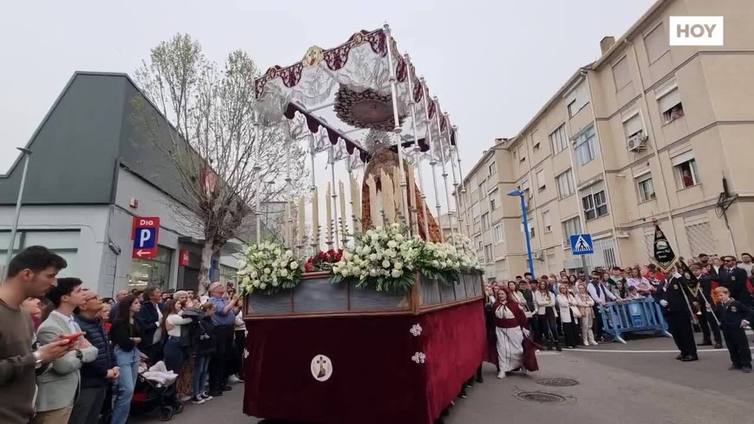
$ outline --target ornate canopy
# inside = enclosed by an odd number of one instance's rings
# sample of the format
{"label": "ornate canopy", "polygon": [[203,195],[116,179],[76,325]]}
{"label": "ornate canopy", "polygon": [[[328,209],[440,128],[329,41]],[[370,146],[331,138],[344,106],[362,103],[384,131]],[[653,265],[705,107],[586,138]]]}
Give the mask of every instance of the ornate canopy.
{"label": "ornate canopy", "polygon": [[[266,120],[275,121],[285,117],[292,119],[298,114],[304,115],[310,132],[320,134],[319,140],[327,139],[339,148],[339,155],[357,153],[362,162],[368,161],[369,153],[363,142],[370,130],[391,132],[396,128],[392,100],[390,63],[394,66],[397,97],[396,106],[400,132],[400,146],[407,147],[414,143],[414,127],[421,151],[431,154],[436,161],[441,160],[440,147],[447,152],[451,145],[455,145],[455,132],[446,114],[442,114],[438,101],[431,97],[424,81],[416,76],[416,72],[407,55],[401,55],[387,27],[371,31],[361,31],[354,34],[344,43],[332,49],[323,49],[316,46],[309,48],[302,60],[286,67],[274,66],[253,82],[260,112]],[[411,103],[415,104],[416,126],[412,120]],[[443,155],[447,161],[449,154]],[[397,138],[392,143],[397,144]]]}

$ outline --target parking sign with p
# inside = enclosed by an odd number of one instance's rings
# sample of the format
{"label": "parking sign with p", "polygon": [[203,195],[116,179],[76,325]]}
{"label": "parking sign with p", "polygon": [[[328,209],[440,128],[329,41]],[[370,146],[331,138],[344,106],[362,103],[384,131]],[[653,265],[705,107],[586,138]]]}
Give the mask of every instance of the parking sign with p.
{"label": "parking sign with p", "polygon": [[151,259],[157,257],[158,241],[160,222],[160,217],[133,217],[133,228],[132,237],[134,242],[133,244],[132,257],[139,259]]}

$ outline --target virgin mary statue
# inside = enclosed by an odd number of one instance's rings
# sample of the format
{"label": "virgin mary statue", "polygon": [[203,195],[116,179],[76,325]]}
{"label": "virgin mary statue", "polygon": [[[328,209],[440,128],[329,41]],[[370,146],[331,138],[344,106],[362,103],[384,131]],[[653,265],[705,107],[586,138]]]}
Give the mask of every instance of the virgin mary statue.
{"label": "virgin mary statue", "polygon": [[[381,131],[371,130],[365,141],[366,146],[370,153],[371,158],[366,167],[362,187],[362,224],[364,229],[373,228],[381,225],[381,218],[371,216],[372,212],[371,203],[378,199],[370,199],[368,181],[374,179],[378,193],[382,192],[383,186],[380,175],[386,174],[395,182],[401,177],[397,174],[399,164],[397,150],[397,146],[390,146],[388,133]],[[416,216],[419,234],[422,239],[435,242],[441,242],[442,238],[438,223],[429,210],[418,187],[414,184],[415,199],[410,204],[417,208]],[[411,190],[406,190],[404,202],[409,200]],[[408,164],[404,162],[404,175],[408,175]],[[429,234],[426,234],[425,228],[428,228]],[[398,192],[396,196],[402,195]],[[428,224],[425,226],[425,219]]]}

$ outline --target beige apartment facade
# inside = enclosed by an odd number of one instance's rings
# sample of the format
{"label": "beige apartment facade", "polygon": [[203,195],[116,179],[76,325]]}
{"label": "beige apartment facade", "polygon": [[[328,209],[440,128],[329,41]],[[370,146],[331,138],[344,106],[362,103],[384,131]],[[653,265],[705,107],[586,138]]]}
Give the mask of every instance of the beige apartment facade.
{"label": "beige apartment facade", "polygon": [[[581,258],[571,254],[567,236],[583,232],[593,234],[595,253],[587,257],[589,267],[650,263],[654,218],[658,221],[678,253],[687,257],[701,253],[740,254],[754,249],[754,154],[754,89],[754,9],[754,3],[736,1],[660,0],[616,42],[611,36],[601,40],[602,57],[578,70],[514,138],[495,140],[464,180],[464,225],[480,257],[487,265],[487,276],[499,280],[523,273],[527,268],[524,236],[519,199],[505,195],[516,187],[526,192],[535,274],[581,267]],[[669,47],[669,15],[725,16],[725,44],[721,47]]]}

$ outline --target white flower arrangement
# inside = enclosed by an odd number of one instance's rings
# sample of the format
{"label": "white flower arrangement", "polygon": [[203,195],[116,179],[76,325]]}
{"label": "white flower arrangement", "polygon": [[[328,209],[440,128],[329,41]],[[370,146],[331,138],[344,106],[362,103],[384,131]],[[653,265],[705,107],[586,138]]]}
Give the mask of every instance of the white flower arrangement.
{"label": "white flower arrangement", "polygon": [[413,286],[415,277],[414,272],[416,262],[421,252],[422,246],[421,239],[405,237],[402,233],[403,229],[398,223],[393,225],[369,230],[357,238],[356,245],[353,249],[345,251],[341,260],[333,265],[334,282],[346,281],[354,283],[356,287],[361,288],[372,285],[377,291],[406,292]]}
{"label": "white flower arrangement", "polygon": [[418,364],[424,364],[426,360],[426,356],[427,355],[422,352],[415,352],[415,353],[411,358],[411,360]]}
{"label": "white flower arrangement", "polygon": [[420,324],[417,323],[417,324],[412,325],[412,326],[409,331],[415,337],[417,337],[421,335],[423,330]]}
{"label": "white flower arrangement", "polygon": [[299,262],[294,256],[292,251],[272,242],[264,242],[260,244],[253,244],[246,246],[243,250],[243,255],[240,261],[240,268],[237,274],[240,280],[239,287],[244,294],[249,293],[261,292],[268,295],[274,294],[281,290],[295,288],[300,279],[301,267]]}

